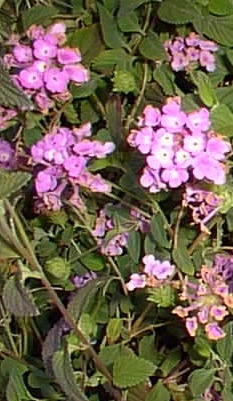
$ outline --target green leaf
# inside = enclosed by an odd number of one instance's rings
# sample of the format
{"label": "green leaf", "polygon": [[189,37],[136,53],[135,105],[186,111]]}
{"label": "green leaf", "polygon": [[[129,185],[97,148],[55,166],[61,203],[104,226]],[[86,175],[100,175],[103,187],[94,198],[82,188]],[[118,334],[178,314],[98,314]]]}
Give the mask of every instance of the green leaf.
{"label": "green leaf", "polygon": [[100,70],[108,68],[113,68],[117,64],[120,68],[124,68],[129,64],[133,62],[133,58],[128,54],[127,54],[125,50],[121,48],[117,48],[119,49],[106,50],[100,53],[93,61],[93,65],[94,69]]}
{"label": "green leaf", "polygon": [[80,257],[80,262],[86,266],[90,271],[99,271],[103,270],[106,266],[105,260],[103,257],[103,256],[96,254],[90,253],[82,257]]}
{"label": "green leaf", "polygon": [[116,20],[108,10],[100,4],[98,2],[98,9],[99,13],[100,23],[103,39],[107,47],[114,49],[114,48],[127,47],[126,42],[125,42],[121,33],[118,29],[117,25]]}
{"label": "green leaf", "polygon": [[77,114],[77,111],[72,103],[69,103],[64,107],[63,112],[63,113],[68,122],[72,124],[76,124],[80,122],[79,121]]}
{"label": "green leaf", "polygon": [[88,64],[104,49],[104,45],[100,36],[99,27],[97,24],[94,24],[80,29],[76,29],[72,34],[68,36],[68,40],[67,43],[72,47],[77,47],[80,49],[82,56],[82,61],[84,64]]}
{"label": "green leaf", "polygon": [[119,336],[120,338],[121,331],[123,327],[123,323],[122,319],[118,318],[113,318],[111,319],[110,319],[107,325],[106,332],[107,338],[109,343],[111,344],[118,340]]}
{"label": "green leaf", "polygon": [[233,21],[233,15],[224,17],[218,17],[211,15],[206,15],[202,17],[200,16],[193,21],[193,23],[195,30],[202,35],[207,35],[211,39],[223,45],[231,47],[233,46],[233,37],[232,33]]}
{"label": "green leaf", "polygon": [[122,112],[121,107],[122,107],[121,102],[121,97],[118,95],[112,95],[107,102],[105,107],[106,113],[106,121],[108,129],[114,143],[118,146],[119,146],[123,139],[122,119],[121,112]]}
{"label": "green leaf", "polygon": [[187,249],[184,244],[180,243],[179,243],[176,249],[173,250],[172,255],[174,261],[178,268],[179,269],[184,273],[189,275],[193,275],[195,270],[195,268],[190,255],[188,253]]}
{"label": "green leaf", "polygon": [[233,322],[228,322],[223,328],[223,329],[226,333],[226,336],[223,338],[217,341],[216,346],[217,351],[222,360],[223,361],[229,364],[231,363],[233,352],[233,344],[232,340],[233,330]]}
{"label": "green leaf", "polygon": [[200,368],[193,371],[189,377],[189,385],[193,395],[195,397],[201,396],[202,393],[208,388],[209,388],[214,379],[214,371],[215,370],[211,369]]}
{"label": "green leaf", "polygon": [[76,85],[72,85],[71,90],[72,95],[74,99],[79,98],[77,99],[84,98],[91,96],[95,92],[98,85],[98,80],[93,79],[88,82],[83,84],[83,85],[78,86]]}
{"label": "green leaf", "polygon": [[208,6],[209,11],[214,14],[219,15],[229,15],[233,13],[233,4],[232,0],[220,0],[222,1],[216,0],[210,0]]}
{"label": "green leaf", "polygon": [[141,249],[141,240],[140,233],[136,231],[131,231],[129,233],[127,245],[128,252],[130,256],[134,263],[138,263],[140,257]]}
{"label": "green leaf", "polygon": [[227,106],[223,104],[220,104],[214,108],[213,109],[210,114],[210,117],[212,125],[211,125],[213,130],[222,134],[226,135],[230,137],[233,136],[233,114]]}
{"label": "green leaf", "polygon": [[149,290],[149,295],[147,299],[147,300],[152,302],[156,304],[160,307],[166,308],[171,306],[174,305],[175,301],[175,297],[174,290],[170,285],[164,285]]}
{"label": "green leaf", "polygon": [[34,24],[38,25],[41,24],[45,25],[49,23],[52,19],[54,16],[58,14],[58,9],[53,6],[51,6],[45,5],[47,6],[40,5],[36,5],[36,6],[29,8],[22,12],[22,19],[24,30],[27,30],[30,26]]}
{"label": "green leaf", "polygon": [[1,170],[0,171],[0,199],[3,199],[7,197],[21,189],[22,187],[26,185],[29,180],[30,180],[31,176],[29,173],[23,172],[17,171],[19,172],[12,172]]}
{"label": "green leaf", "polygon": [[217,103],[217,98],[214,89],[213,89],[209,78],[208,75],[201,71],[196,71],[198,72],[194,75],[195,79],[194,77],[195,85],[196,83],[198,89],[198,93],[202,101],[205,105],[209,107],[213,106],[214,103]]}
{"label": "green leaf", "polygon": [[124,1],[126,0],[120,0],[120,4],[119,15],[125,15],[129,13],[142,5],[148,3],[152,1],[150,0],[130,0]]}
{"label": "green leaf", "polygon": [[228,87],[216,88],[216,93],[218,100],[220,104],[225,104],[232,112],[233,110],[233,94],[232,87],[230,86]]}
{"label": "green leaf", "polygon": [[99,356],[103,363],[107,366],[111,365],[115,362],[117,358],[120,353],[121,348],[121,344],[114,344],[112,345],[106,346],[101,349],[99,353]]}
{"label": "green leaf", "polygon": [[60,350],[55,352],[52,362],[54,375],[57,382],[60,386],[63,391],[66,395],[68,397],[67,400],[72,401],[88,401],[88,398],[83,393],[80,389],[76,381],[67,350]]}
{"label": "green leaf", "polygon": [[116,360],[113,367],[113,383],[117,386],[121,388],[131,387],[141,383],[145,381],[148,377],[152,375],[155,369],[154,364],[142,358],[136,356],[135,354],[123,351],[122,353]]}
{"label": "green leaf", "polygon": [[164,226],[164,222],[160,214],[157,214],[152,218],[151,223],[151,232],[156,243],[159,247],[164,248],[168,248],[170,247],[168,238],[167,237],[167,233]]}
{"label": "green leaf", "polygon": [[122,15],[118,13],[117,20],[118,25],[119,27],[122,32],[137,32],[143,34],[144,34],[143,30],[141,29],[139,24],[137,14],[134,12],[132,11],[124,15]]}
{"label": "green leaf", "polygon": [[141,42],[139,46],[139,50],[142,56],[150,60],[158,60],[162,61],[166,59],[167,55],[165,49],[164,49],[162,44],[159,39],[158,35],[151,30],[147,33],[146,37],[141,41]]}
{"label": "green leaf", "polygon": [[11,277],[6,283],[3,289],[3,299],[6,309],[11,313],[17,316],[35,316],[39,314],[39,312],[33,300],[31,295],[27,289],[21,282],[16,279],[16,277]]}
{"label": "green leaf", "polygon": [[68,309],[69,313],[73,316],[74,320],[78,320],[82,313],[86,312],[89,306],[96,294],[102,283],[100,280],[91,280],[83,287],[78,289],[78,291],[76,295],[74,295],[68,305]]}
{"label": "green leaf", "polygon": [[182,1],[184,0],[164,0],[161,5],[158,11],[158,15],[161,20],[172,24],[185,24],[189,22],[192,22],[197,16],[197,14],[200,14],[199,10],[193,3],[193,1],[188,0]]}
{"label": "green leaf", "polygon": [[48,332],[46,337],[43,343],[42,350],[42,359],[46,370],[49,376],[53,375],[52,363],[52,359],[54,354],[60,347],[63,333],[62,329],[63,329],[65,323],[63,318],[61,318]]}
{"label": "green leaf", "polygon": [[168,65],[164,64],[161,65],[156,67],[153,72],[153,77],[155,81],[159,83],[159,84],[162,88],[165,95],[168,96],[173,96],[177,93],[176,91],[175,76]]}
{"label": "green leaf", "polygon": [[169,401],[170,399],[170,393],[164,385],[161,380],[158,380],[158,381],[151,391],[149,393],[145,400],[146,401]]}
{"label": "green leaf", "polygon": [[163,362],[160,366],[160,370],[162,371],[164,377],[168,376],[169,374],[175,367],[180,361],[182,356],[181,355],[181,351],[179,347],[170,351],[169,353]]}
{"label": "green leaf", "polygon": [[16,258],[20,257],[18,253],[12,248],[11,244],[8,244],[4,239],[0,237],[0,249],[1,259],[10,258]]}
{"label": "green leaf", "polygon": [[233,66],[233,50],[232,49],[228,49],[226,52],[228,60],[229,60],[232,66]]}

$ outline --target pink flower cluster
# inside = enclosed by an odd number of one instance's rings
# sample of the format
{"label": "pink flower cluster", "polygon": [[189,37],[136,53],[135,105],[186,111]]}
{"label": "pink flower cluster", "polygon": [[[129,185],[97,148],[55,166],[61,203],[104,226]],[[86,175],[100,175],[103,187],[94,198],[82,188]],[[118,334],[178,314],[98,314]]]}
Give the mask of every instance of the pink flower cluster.
{"label": "pink flower cluster", "polygon": [[168,54],[168,58],[172,69],[175,71],[179,71],[187,69],[193,67],[199,66],[205,69],[209,72],[213,72],[216,68],[215,57],[213,53],[217,51],[218,47],[216,43],[212,41],[201,38],[197,33],[191,32],[188,37],[183,37],[179,36],[168,40],[164,43],[164,47]]}
{"label": "pink flower cluster", "polygon": [[[109,212],[109,206],[114,206],[111,204],[107,204],[105,208],[101,209],[98,214],[92,234],[95,238],[102,254],[110,256],[117,256],[123,253],[124,249],[127,245],[130,227],[128,231],[126,227],[122,232],[116,234],[117,224],[114,220]],[[132,223],[134,231],[138,230],[144,233],[149,231],[150,226],[150,222],[136,210],[132,208],[129,212],[129,218],[128,222],[132,230]],[[113,207],[117,208],[121,205],[116,205]]]}
{"label": "pink flower cluster", "polygon": [[144,266],[143,273],[135,273],[131,274],[130,279],[126,286],[129,291],[132,291],[138,288],[152,287],[156,287],[162,284],[165,280],[169,279],[174,275],[175,271],[175,266],[168,261],[164,261],[156,260],[154,256],[151,254],[143,257],[142,262],[143,260]]}
{"label": "pink flower cluster", "polygon": [[217,184],[224,184],[226,179],[226,170],[224,162],[227,154],[231,151],[231,145],[221,136],[210,130],[210,121],[208,109],[204,108],[188,113],[183,111],[181,105],[180,98],[176,97],[167,99],[167,103],[163,105],[161,110],[148,104],[144,109],[142,117],[139,117],[138,128],[132,130],[128,138],[128,143],[133,147],[137,148],[141,154],[145,155],[146,161],[146,165],[140,178],[140,183],[144,188],[148,188],[150,192],[157,192],[171,188],[179,188],[183,183],[192,182],[205,181]]}
{"label": "pink flower cluster", "polygon": [[56,210],[60,209],[62,205],[61,196],[66,191],[69,201],[78,207],[84,207],[79,194],[79,186],[83,187],[95,192],[111,192],[111,187],[99,174],[94,175],[88,171],[87,166],[89,161],[93,158],[102,158],[114,151],[114,144],[110,142],[103,143],[97,140],[86,139],[91,135],[91,124],[88,123],[80,127],[72,130],[65,127],[56,127],[42,139],[32,146],[31,153],[33,162],[36,166],[35,187],[39,200],[38,205],[38,209],[44,207],[50,210]]}
{"label": "pink flower cluster", "polygon": [[79,85],[89,80],[89,72],[81,63],[81,54],[78,48],[73,48],[64,45],[66,38],[65,32],[66,28],[65,23],[56,23],[46,30],[41,26],[32,26],[27,32],[25,40],[19,40],[17,37],[12,39],[7,43],[12,46],[10,53],[4,55],[4,62],[8,69],[15,68],[18,72],[11,75],[17,85],[34,100],[39,109],[43,112],[47,112],[49,108],[54,107],[54,100],[65,100],[71,96],[69,90],[69,84],[72,83]]}
{"label": "pink flower cluster", "polygon": [[219,324],[229,313],[229,309],[232,309],[233,305],[233,296],[229,284],[223,275],[219,270],[217,264],[210,267],[203,266],[201,270],[201,277],[197,282],[193,282],[186,278],[182,285],[182,292],[180,296],[180,300],[187,302],[188,306],[177,306],[173,311],[173,313],[184,319],[188,333],[193,337],[204,328],[205,333],[210,340],[217,340],[224,337],[225,334]]}
{"label": "pink flower cluster", "polygon": [[218,212],[222,205],[223,200],[221,196],[214,193],[214,192],[202,189],[187,185],[185,192],[183,196],[183,200],[182,205],[191,209],[193,222],[200,225],[201,231],[208,232],[206,225]]}

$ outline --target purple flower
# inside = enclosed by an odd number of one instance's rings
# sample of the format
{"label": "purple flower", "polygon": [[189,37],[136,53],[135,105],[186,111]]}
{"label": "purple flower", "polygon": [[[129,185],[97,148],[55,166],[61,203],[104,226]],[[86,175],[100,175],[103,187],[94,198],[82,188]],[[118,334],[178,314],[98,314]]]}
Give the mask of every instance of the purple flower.
{"label": "purple flower", "polygon": [[172,58],[171,65],[172,69],[177,72],[180,71],[181,71],[186,67],[188,66],[189,62],[189,58],[185,54],[181,52],[178,52],[174,54]]}
{"label": "purple flower", "polygon": [[200,153],[205,150],[206,142],[206,138],[204,134],[196,134],[194,135],[185,135],[183,143],[183,149],[193,155],[196,155]]}
{"label": "purple flower", "polygon": [[49,69],[45,71],[44,76],[45,85],[48,90],[53,93],[60,93],[65,92],[67,91],[67,87],[69,80],[69,78],[66,72],[59,69],[60,68],[55,67],[53,68],[49,68]]}
{"label": "purple flower", "polygon": [[69,157],[63,162],[63,165],[66,171],[68,172],[69,176],[74,178],[78,177],[85,168],[87,163],[86,157],[78,156],[73,155]]}
{"label": "purple flower", "polygon": [[200,110],[192,112],[187,115],[187,119],[186,124],[189,129],[195,134],[199,134],[200,132],[204,132],[208,130],[210,126],[209,111],[205,108],[201,108]]}
{"label": "purple flower", "polygon": [[33,49],[34,56],[38,59],[46,61],[52,58],[56,57],[57,51],[57,46],[53,43],[50,41],[42,39],[38,39],[34,41],[33,45],[34,51]]}
{"label": "purple flower", "polygon": [[18,77],[19,81],[23,88],[30,89],[40,89],[43,85],[42,77],[40,73],[33,67],[27,67],[29,68],[22,69],[19,74]]}
{"label": "purple flower", "polygon": [[57,180],[55,176],[54,175],[54,169],[50,168],[48,168],[44,170],[39,172],[36,177],[35,185],[37,193],[42,193],[50,191],[55,189],[57,185]]}
{"label": "purple flower", "polygon": [[208,338],[211,340],[218,340],[225,337],[226,333],[219,327],[217,323],[213,322],[215,323],[210,323],[205,326],[205,330]]}
{"label": "purple flower", "polygon": [[219,162],[212,158],[206,153],[202,152],[193,159],[193,174],[198,180],[202,180],[205,178],[215,183],[220,185],[225,183],[226,177],[225,171],[223,167]]}
{"label": "purple flower", "polygon": [[144,110],[143,113],[144,118],[143,121],[146,126],[153,127],[157,126],[160,122],[161,116],[160,110],[150,105],[147,105]]}
{"label": "purple flower", "polygon": [[8,142],[2,139],[0,139],[0,167],[4,169],[8,169],[13,167],[14,163],[14,158],[15,152],[11,146]]}
{"label": "purple flower", "polygon": [[67,75],[68,79],[76,83],[76,84],[80,84],[89,81],[90,77],[89,75],[89,71],[81,64],[75,64],[71,65],[65,65],[63,69],[64,73]]}
{"label": "purple flower", "polygon": [[145,273],[149,275],[153,275],[156,279],[162,280],[166,279],[173,274],[175,270],[175,266],[171,265],[169,261],[165,261],[161,262],[161,261],[155,259],[153,255],[145,255],[142,260],[145,265],[144,272]]}
{"label": "purple flower", "polygon": [[76,288],[81,288],[85,286],[88,282],[93,280],[97,278],[97,276],[95,272],[90,271],[83,275],[79,276],[80,275],[75,275],[72,279],[72,281]]}
{"label": "purple flower", "polygon": [[[167,129],[168,131],[173,132],[181,132],[186,122],[186,114],[182,111],[176,107],[174,107],[174,110],[172,107],[170,113],[163,114],[161,118],[161,126]],[[164,107],[162,108],[166,110]]]}
{"label": "purple flower", "polygon": [[195,317],[190,317],[192,318],[187,318],[185,321],[186,328],[190,336],[194,337],[196,334],[198,327],[197,318]]}
{"label": "purple flower", "polygon": [[189,178],[189,174],[187,170],[185,168],[181,168],[177,166],[173,166],[165,169],[162,171],[161,176],[162,180],[169,184],[170,189],[171,188],[176,188],[180,186],[183,183],[187,182]]}
{"label": "purple flower", "polygon": [[59,63],[64,65],[66,64],[70,64],[79,63],[81,60],[81,54],[78,48],[75,49],[67,47],[62,47],[64,48],[59,48],[57,51],[57,58]]}
{"label": "purple flower", "polygon": [[202,50],[200,53],[200,59],[199,57],[200,64],[203,68],[204,66],[208,72],[212,72],[215,71],[216,68],[215,59],[214,55],[210,53],[210,52],[206,50]]}
{"label": "purple flower", "polygon": [[231,146],[229,142],[225,141],[220,138],[216,137],[210,137],[210,139],[208,139],[206,147],[206,152],[207,150],[208,154],[216,160],[224,160],[225,156],[225,154],[230,152],[231,150]]}
{"label": "purple flower", "polygon": [[167,148],[164,148],[160,147],[162,148],[157,148],[157,150],[156,154],[151,155],[147,156],[146,160],[149,167],[156,170],[162,167],[164,168],[168,168],[173,166],[173,159],[174,153],[171,149]]}
{"label": "purple flower", "polygon": [[13,48],[13,54],[16,60],[20,63],[27,63],[31,61],[32,61],[33,56],[32,54],[32,50],[30,46],[18,44]]}
{"label": "purple flower", "polygon": [[146,285],[146,277],[145,275],[141,275],[136,273],[132,273],[130,277],[130,281],[126,284],[128,291],[132,291],[138,288],[144,288]]}

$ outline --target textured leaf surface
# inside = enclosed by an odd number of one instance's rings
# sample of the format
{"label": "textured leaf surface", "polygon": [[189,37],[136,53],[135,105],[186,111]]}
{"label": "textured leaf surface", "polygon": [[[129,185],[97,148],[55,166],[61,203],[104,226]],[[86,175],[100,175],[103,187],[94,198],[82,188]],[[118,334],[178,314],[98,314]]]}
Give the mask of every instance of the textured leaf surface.
{"label": "textured leaf surface", "polygon": [[25,10],[22,14],[22,18],[23,24],[25,30],[29,28],[31,25],[36,24],[41,24],[45,25],[47,23],[57,14],[58,14],[58,9],[53,6],[45,5],[47,6],[41,5],[37,5],[35,6]]}
{"label": "textured leaf surface", "polygon": [[52,363],[53,367],[53,371],[57,382],[60,386],[66,395],[67,396],[67,400],[72,401],[88,401],[88,399],[82,392],[76,382],[73,370],[71,364],[68,352],[65,350],[60,350],[54,353]]}
{"label": "textured leaf surface", "polygon": [[211,384],[214,378],[214,372],[213,370],[201,368],[202,369],[196,369],[189,377],[189,382],[190,388],[194,397],[200,396]]}
{"label": "textured leaf surface", "polygon": [[211,112],[210,118],[211,118],[212,127],[215,131],[228,136],[230,137],[233,136],[233,114],[229,108],[225,105],[223,104],[219,104],[218,106],[214,108]]}
{"label": "textured leaf surface", "polygon": [[42,357],[47,373],[51,376],[53,375],[52,364],[52,359],[55,352],[60,348],[61,344],[61,340],[63,332],[64,322],[65,324],[64,319],[60,319],[49,331],[47,335],[43,344],[42,351]]}
{"label": "textured leaf surface", "polygon": [[88,306],[95,296],[98,290],[100,285],[100,281],[98,280],[93,280],[89,282],[85,285],[85,286],[79,289],[78,290],[77,294],[72,298],[68,305],[68,310],[75,320],[78,320],[81,314],[87,311]]}
{"label": "textured leaf surface", "polygon": [[112,15],[107,9],[100,4],[98,4],[98,8],[100,20],[101,29],[103,37],[103,39],[107,47],[112,48],[112,49],[117,48],[124,47],[126,44],[121,33],[118,29],[115,18]]}
{"label": "textured leaf surface", "polygon": [[28,290],[23,286],[21,282],[16,279],[15,277],[11,277],[6,283],[3,290],[3,300],[6,308],[10,312],[17,316],[34,316],[40,314]]}
{"label": "textured leaf surface", "polygon": [[113,381],[116,386],[123,388],[134,386],[143,382],[150,376],[153,374],[155,368],[153,363],[150,362],[133,354],[126,352],[117,358],[114,364],[113,369]]}
{"label": "textured leaf surface", "polygon": [[27,184],[31,177],[31,175],[25,172],[9,172],[2,170],[0,170],[0,199],[3,199],[9,196],[13,193],[17,191]]}
{"label": "textured leaf surface", "polygon": [[158,35],[153,32],[154,31],[149,31],[147,35],[142,41],[139,46],[139,50],[142,55],[146,58],[150,60],[158,60],[163,61],[167,57],[164,49],[161,42],[160,41]]}
{"label": "textured leaf surface", "polygon": [[218,17],[211,15],[208,16],[200,17],[194,20],[193,23],[195,29],[198,33],[206,35],[211,39],[221,44],[229,47],[233,46],[233,37],[232,33],[233,23],[233,15],[228,16],[224,17]]}
{"label": "textured leaf surface", "polygon": [[169,401],[170,399],[170,394],[169,392],[162,382],[159,380],[148,395],[145,401],[160,401],[158,400],[165,401]]}
{"label": "textured leaf surface", "polygon": [[216,345],[217,351],[222,360],[223,361],[227,363],[231,364],[231,361],[233,353],[233,344],[232,340],[233,330],[233,322],[228,322],[223,328],[226,333],[226,336],[223,338],[217,341]]}
{"label": "textured leaf surface", "polygon": [[179,0],[166,0],[162,2],[161,6],[158,11],[158,14],[161,20],[169,23],[176,24],[184,24],[190,22],[192,22],[199,12],[199,9],[194,5],[192,1],[186,0],[187,1]]}
{"label": "textured leaf surface", "polygon": [[174,261],[178,268],[183,272],[192,276],[195,270],[195,269],[190,255],[189,255],[186,247],[181,245],[181,243],[179,243],[178,246],[178,248],[173,250],[172,255]]}

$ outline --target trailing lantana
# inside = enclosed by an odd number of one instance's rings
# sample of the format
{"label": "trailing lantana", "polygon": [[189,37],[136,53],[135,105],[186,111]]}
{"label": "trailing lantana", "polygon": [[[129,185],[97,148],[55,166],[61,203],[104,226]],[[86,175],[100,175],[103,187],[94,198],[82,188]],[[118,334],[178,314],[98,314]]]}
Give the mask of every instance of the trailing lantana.
{"label": "trailing lantana", "polygon": [[89,172],[87,167],[90,160],[94,158],[100,159],[113,152],[115,145],[111,142],[103,143],[97,140],[86,139],[91,136],[91,124],[87,123],[78,128],[71,129],[64,127],[56,127],[35,144],[31,148],[32,159],[35,167],[35,187],[37,195],[37,211],[45,208],[49,210],[59,210],[62,205],[61,196],[79,208],[86,208],[80,196],[80,187],[86,188],[93,192],[111,192],[111,185],[104,180],[100,174],[95,175]]}
{"label": "trailing lantana", "polygon": [[79,85],[89,80],[89,72],[81,63],[81,54],[79,48],[72,48],[65,45],[66,39],[66,27],[64,22],[52,24],[46,31],[41,25],[34,25],[29,28],[24,39],[20,39],[14,35],[8,42],[8,46],[10,46],[10,51],[5,55],[3,59],[5,66],[9,69],[11,76],[15,82],[28,96],[32,98],[41,112],[46,113],[50,108],[55,106],[55,101],[58,100],[62,102],[70,98],[71,94],[69,90],[70,83]]}
{"label": "trailing lantana", "polygon": [[211,122],[208,109],[203,107],[198,110],[188,113],[182,110],[181,101],[179,97],[168,98],[166,104],[160,109],[147,104],[142,115],[138,120],[138,128],[132,130],[128,138],[128,143],[133,147],[137,148],[139,152],[145,156],[146,164],[140,178],[140,184],[151,192],[155,193],[163,190],[178,188],[185,183],[191,183],[208,182],[216,184],[224,184],[226,180],[226,156],[231,150],[231,145],[224,137],[210,129]]}
{"label": "trailing lantana", "polygon": [[215,71],[216,67],[216,63],[214,53],[218,50],[218,46],[215,42],[201,38],[197,33],[191,32],[188,36],[184,37],[180,36],[168,40],[164,43],[164,47],[167,52],[169,61],[172,69],[177,72],[183,70],[187,70],[191,68],[200,67],[204,69],[209,72]]}
{"label": "trailing lantana", "polygon": [[186,277],[182,284],[182,291],[180,295],[180,300],[188,304],[187,306],[178,305],[173,311],[173,313],[184,319],[188,333],[193,337],[195,336],[204,329],[206,336],[211,340],[217,340],[224,337],[225,333],[219,324],[232,311],[233,305],[233,295],[231,289],[232,284],[230,279],[233,277],[232,260],[232,256],[226,255],[216,255],[214,262],[212,266],[202,266],[199,280],[193,281]]}

